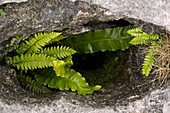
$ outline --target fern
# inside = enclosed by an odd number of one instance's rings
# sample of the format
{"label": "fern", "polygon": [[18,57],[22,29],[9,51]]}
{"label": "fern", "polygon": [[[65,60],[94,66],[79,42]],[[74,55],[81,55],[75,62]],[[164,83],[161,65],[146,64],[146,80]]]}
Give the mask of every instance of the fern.
{"label": "fern", "polygon": [[[93,93],[93,91],[100,89],[100,86],[90,87],[83,77],[78,73],[73,70],[70,70],[70,68],[73,64],[72,59],[72,55],[76,53],[76,51],[68,47],[64,46],[51,47],[45,48],[46,45],[53,43],[67,37],[60,35],[62,33],[58,33],[53,32],[49,33],[39,33],[34,35],[34,37],[31,37],[29,41],[22,42],[21,45],[17,48],[16,52],[20,55],[17,55],[13,57],[7,57],[6,59],[8,64],[15,67],[19,70],[21,71],[21,75],[23,75],[23,76],[19,78],[26,83],[26,89],[33,92],[38,93],[48,93],[51,91],[42,84],[48,85],[48,87],[53,88],[57,88],[62,90],[65,89],[67,90],[70,89],[73,91],[77,90],[79,94],[83,94],[84,95]],[[35,71],[42,68],[53,69],[51,75],[41,70],[42,71],[41,75],[40,75],[33,71]],[[36,75],[32,75],[37,79],[33,79],[30,75],[26,75],[24,76],[22,72],[24,71],[28,74],[29,70],[31,70],[31,74],[32,73]],[[47,76],[42,76],[45,75]]]}
{"label": "fern", "polygon": [[48,44],[51,40],[56,38],[56,37],[60,36],[61,33],[52,32],[50,33],[39,33],[34,35],[34,37],[30,37],[32,38],[28,41],[25,41],[25,43],[22,43],[20,47],[17,49],[17,53],[21,55],[22,54],[27,53],[25,52],[30,53],[36,53],[40,51],[41,48],[42,50],[42,47]]}
{"label": "fern", "polygon": [[148,76],[150,74],[152,67],[152,66],[154,63],[154,59],[155,57],[153,52],[155,52],[151,49],[149,49],[144,59],[144,61],[142,65],[142,74],[146,76]]}
{"label": "fern", "polygon": [[53,66],[53,61],[57,60],[56,59],[55,57],[51,57],[44,54],[27,54],[23,55],[23,54],[20,56],[14,56],[13,58],[9,57],[7,63],[15,67],[17,67],[18,70],[26,70],[26,72],[29,68],[31,70],[40,68],[51,67]]}
{"label": "fern", "polygon": [[55,57],[59,59],[63,59],[64,58],[72,55],[76,53],[76,51],[68,47],[64,46],[56,46],[58,47],[45,48],[40,51],[41,54],[47,54],[47,55]]}
{"label": "fern", "polygon": [[[127,33],[131,34],[131,35],[135,37],[129,42],[129,43],[133,45],[137,45],[148,44],[148,46],[151,41],[150,47],[151,46],[157,46],[159,44],[157,40],[159,39],[159,35],[155,34],[148,34],[144,32],[140,29],[139,28],[135,28],[135,29],[128,30]],[[144,61],[142,65],[142,74],[146,76],[150,76],[149,75],[152,69],[153,63],[154,65],[154,60],[155,56],[154,55],[154,51],[153,49],[149,49],[144,59]]]}
{"label": "fern", "polygon": [[37,93],[52,93],[52,91],[50,90],[42,84],[34,80],[33,79],[33,78],[24,74],[20,74],[18,77],[19,80],[21,84],[24,84],[26,89],[32,92]]}
{"label": "fern", "polygon": [[71,89],[73,91],[77,91],[79,95],[80,94],[84,95],[88,94],[92,94],[95,90],[98,90],[102,87],[97,85],[93,87],[89,87],[88,83],[86,82],[84,77],[79,73],[73,70],[72,69],[67,72],[65,77],[60,77],[55,75],[55,72],[49,69],[47,70],[41,71],[41,75],[37,74],[38,75],[35,75],[36,80],[41,83],[45,85],[49,85],[47,86],[51,88],[56,88],[62,90],[67,90]]}
{"label": "fern", "polygon": [[145,44],[149,44],[150,41],[154,41],[159,39],[159,36],[156,34],[148,34],[144,32],[140,29],[138,28],[133,28],[135,29],[128,30],[127,33],[135,37],[129,42],[129,43],[133,45],[138,45],[141,44],[139,45]]}

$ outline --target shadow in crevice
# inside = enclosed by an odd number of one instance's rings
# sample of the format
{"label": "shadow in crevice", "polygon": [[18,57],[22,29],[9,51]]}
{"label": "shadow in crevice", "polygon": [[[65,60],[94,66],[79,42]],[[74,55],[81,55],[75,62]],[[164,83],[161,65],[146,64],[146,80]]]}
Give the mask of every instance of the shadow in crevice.
{"label": "shadow in crevice", "polygon": [[77,71],[81,73],[86,79],[89,84],[93,86],[96,84],[100,85],[104,88],[107,89],[111,88],[111,86],[127,82],[130,76],[127,71],[128,67],[128,50],[126,51],[117,51],[113,52],[109,51],[103,52],[99,52],[91,54],[75,55],[73,58],[74,66],[73,68]]}
{"label": "shadow in crevice", "polygon": [[[84,97],[80,96],[76,97],[80,102],[88,104],[88,105],[96,107],[97,106],[101,107],[110,106],[115,106],[115,104],[123,104],[125,105],[142,97],[157,87],[158,88],[159,86],[153,82],[150,81],[154,79],[154,76],[152,76],[146,77],[141,75],[141,66],[143,62],[143,59],[145,55],[142,51],[144,49],[141,47],[131,47],[127,50],[123,51],[110,52],[112,51],[100,52],[94,54],[80,55],[76,55],[73,57],[74,63],[74,69],[82,74],[90,85],[97,85],[97,84],[102,86],[101,90],[97,91],[92,95],[88,95]],[[95,101],[95,103],[91,103],[91,99]],[[134,96],[134,98],[128,99],[132,96]]]}

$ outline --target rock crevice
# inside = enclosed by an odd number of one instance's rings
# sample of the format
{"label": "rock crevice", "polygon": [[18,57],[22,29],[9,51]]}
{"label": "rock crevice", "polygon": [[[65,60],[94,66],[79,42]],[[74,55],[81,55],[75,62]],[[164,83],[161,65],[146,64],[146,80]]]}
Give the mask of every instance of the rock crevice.
{"label": "rock crevice", "polygon": [[[0,17],[0,61],[3,60],[5,53],[4,51],[12,44],[11,41],[15,36],[22,35],[26,37],[32,34],[40,32],[61,31],[72,30],[67,34],[72,35],[77,34],[101,28],[110,27],[114,27],[119,22],[125,22],[125,24],[133,24],[134,26],[142,28],[145,32],[153,32],[161,34],[170,32],[170,2],[167,0],[119,0],[0,0],[0,4],[3,10],[6,14],[5,17]],[[10,68],[1,64],[0,67],[0,88],[0,109],[1,113],[11,112],[12,113],[31,113],[29,112],[39,113],[47,112],[54,113],[75,113],[79,112],[84,113],[96,113],[100,112],[107,113],[139,112],[138,113],[144,112],[149,112],[158,113],[164,111],[164,113],[168,113],[170,107],[169,104],[170,87],[169,82],[162,89],[152,85],[150,89],[142,87],[135,89],[138,90],[148,90],[143,95],[137,94],[132,95],[131,97],[123,98],[119,95],[116,96],[121,100],[122,104],[114,100],[114,95],[104,92],[83,97],[71,92],[57,92],[56,94],[48,95],[35,95],[27,92],[21,88],[16,78],[16,72]],[[138,48],[137,52],[131,52],[139,57],[136,58],[142,58]],[[135,90],[133,86],[130,90]],[[137,61],[136,64],[131,65],[139,65]],[[144,77],[139,78],[144,80]],[[126,87],[126,84],[121,87]],[[159,88],[156,90],[153,88]]]}

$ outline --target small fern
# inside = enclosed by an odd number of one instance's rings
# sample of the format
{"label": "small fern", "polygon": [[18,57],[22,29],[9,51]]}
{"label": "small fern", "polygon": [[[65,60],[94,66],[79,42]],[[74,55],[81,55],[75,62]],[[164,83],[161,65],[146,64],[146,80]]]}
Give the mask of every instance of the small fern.
{"label": "small fern", "polygon": [[[18,78],[20,79],[26,83],[26,89],[27,89],[36,93],[48,93],[51,91],[43,85],[48,85],[48,87],[53,88],[61,89],[61,90],[65,89],[66,90],[70,89],[73,91],[77,91],[79,95],[80,94],[84,95],[93,93],[93,91],[101,89],[100,88],[100,86],[98,86],[90,87],[83,77],[78,73],[73,70],[70,70],[70,68],[73,64],[72,59],[72,55],[76,53],[76,51],[68,47],[64,46],[50,47],[51,46],[47,44],[50,44],[59,41],[67,37],[61,35],[61,33],[52,32],[50,33],[39,33],[34,35],[34,37],[30,37],[28,41],[22,42],[21,45],[17,46],[16,52],[19,54],[13,57],[7,57],[6,59],[7,64],[15,67],[23,73],[20,74],[24,76]],[[52,72],[54,73],[48,73],[41,70],[44,73],[38,72],[42,74],[41,75],[36,73],[37,69],[38,70],[43,68],[44,71],[46,67],[48,69],[53,69]],[[31,70],[31,75],[24,75],[23,72],[25,72],[25,74],[30,74],[28,70]],[[33,76],[37,79],[33,79],[31,76]],[[42,76],[45,74],[47,76]],[[32,74],[33,72],[35,74],[33,75]],[[48,45],[48,47],[44,47],[47,46]]]}
{"label": "small fern", "polygon": [[156,34],[148,34],[144,32],[140,29],[138,28],[133,28],[135,29],[128,30],[127,33],[135,37],[129,42],[129,43],[133,45],[138,45],[141,44],[139,45],[145,44],[149,44],[150,41],[154,41],[159,39],[159,36]]}
{"label": "small fern", "polygon": [[[144,45],[142,44],[150,45],[150,49],[148,51],[144,59],[144,61],[142,65],[142,74],[146,76],[149,76],[150,73],[153,65],[154,63],[154,57],[155,59],[154,51],[151,47],[153,46],[157,46],[159,44],[157,40],[159,39],[159,35],[155,34],[148,34],[144,32],[139,28],[133,28],[135,29],[128,30],[127,33],[128,33],[133,36],[135,37],[129,42],[129,43],[133,45]],[[150,43],[152,44],[149,44]]]}

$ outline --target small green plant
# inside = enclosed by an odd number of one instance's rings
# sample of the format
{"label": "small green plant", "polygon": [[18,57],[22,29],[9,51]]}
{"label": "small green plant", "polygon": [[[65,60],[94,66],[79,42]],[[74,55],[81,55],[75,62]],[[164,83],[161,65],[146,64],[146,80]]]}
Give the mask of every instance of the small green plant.
{"label": "small green plant", "polygon": [[24,84],[25,88],[36,93],[49,93],[53,92],[47,88],[53,88],[63,90],[67,90],[71,89],[73,91],[77,91],[79,95],[80,94],[84,95],[88,94],[92,94],[95,90],[99,90],[102,86],[97,85],[93,87],[90,87],[83,76],[79,73],[70,68],[73,64],[72,59],[72,55],[76,53],[76,51],[68,47],[64,46],[49,46],[67,37],[61,35],[61,33],[53,32],[49,32],[51,33],[40,33],[36,34],[33,36],[29,37],[29,40],[25,40],[27,41],[21,43],[16,49],[16,54],[15,56],[8,54],[7,58],[6,56],[6,61],[8,65],[15,67],[19,70],[20,73],[18,79],[19,77],[20,82]]}
{"label": "small green plant", "polygon": [[134,37],[129,43],[133,45],[145,45],[149,46],[149,48],[146,55],[144,59],[144,61],[142,65],[142,74],[146,76],[148,76],[150,74],[152,67],[153,66],[156,53],[154,53],[154,51],[153,47],[159,45],[158,42],[159,36],[156,34],[148,34],[144,32],[141,29],[137,28],[133,28],[135,29],[128,30],[128,34],[133,35],[131,36],[135,36]]}
{"label": "small green plant", "polygon": [[6,15],[4,11],[0,5],[0,17],[5,17]]}

